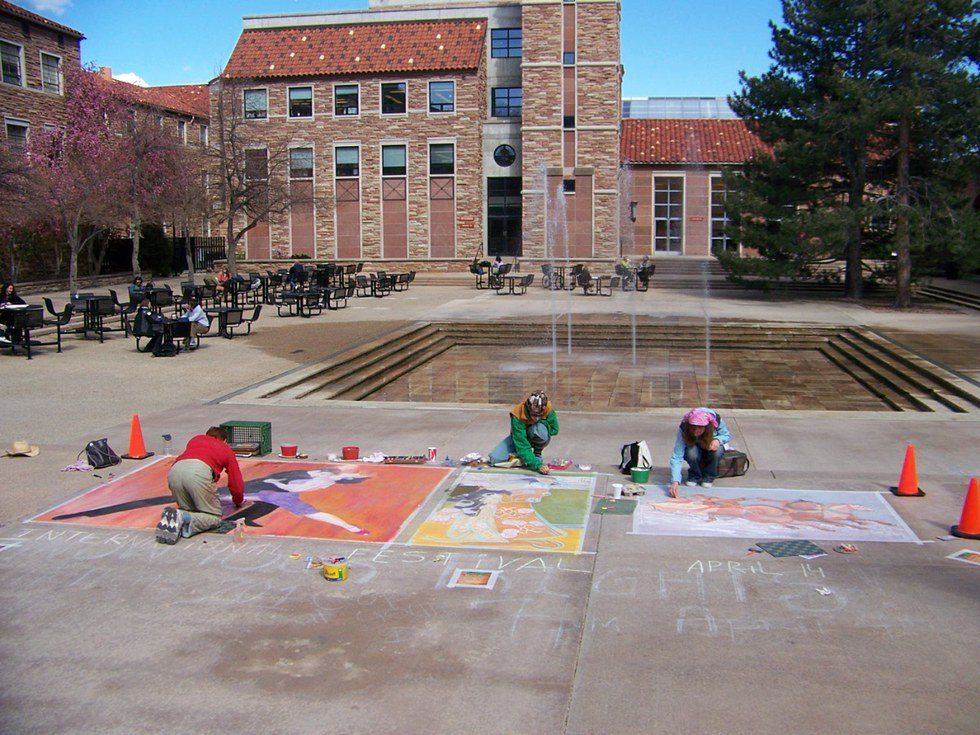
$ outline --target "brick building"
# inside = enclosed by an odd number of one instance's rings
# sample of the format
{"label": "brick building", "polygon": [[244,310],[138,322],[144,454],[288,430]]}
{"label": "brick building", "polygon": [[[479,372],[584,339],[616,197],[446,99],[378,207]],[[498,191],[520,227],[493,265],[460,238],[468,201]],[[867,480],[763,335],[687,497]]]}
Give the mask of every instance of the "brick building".
{"label": "brick building", "polygon": [[[250,261],[305,255],[310,257],[452,263],[484,253],[539,258],[568,254],[581,259],[616,257],[619,250],[618,169],[620,97],[619,8],[617,0],[457,3],[371,0],[370,10],[245,17],[242,33],[222,75],[212,83],[212,106],[218,84],[235,86],[254,150],[290,149],[289,185],[312,190],[314,201],[248,232],[244,253]],[[561,210],[569,223],[547,244],[545,222]]]}
{"label": "brick building", "polygon": [[621,146],[623,198],[630,211],[623,239],[623,252],[628,255],[674,255],[705,256],[723,250],[741,250],[740,245],[724,235],[723,229],[726,224],[724,171],[743,164],[756,153],[768,149],[729,108],[724,98],[650,98],[624,101]]}
{"label": "brick building", "polygon": [[63,70],[68,66],[78,67],[80,63],[80,44],[84,37],[80,32],[5,1],[0,0],[0,117],[3,123],[3,134],[6,144],[15,150],[25,148],[31,131],[57,126],[63,123],[65,112],[65,95]]}

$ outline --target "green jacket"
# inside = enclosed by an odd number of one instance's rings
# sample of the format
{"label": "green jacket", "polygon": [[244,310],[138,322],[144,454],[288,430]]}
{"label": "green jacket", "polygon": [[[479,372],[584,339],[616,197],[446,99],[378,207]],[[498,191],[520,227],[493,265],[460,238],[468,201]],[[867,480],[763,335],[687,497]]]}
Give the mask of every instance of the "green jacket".
{"label": "green jacket", "polygon": [[[515,446],[515,450],[518,457],[526,467],[536,470],[542,466],[542,459],[535,455],[527,434],[528,425],[519,418],[511,413],[511,437]],[[550,435],[554,436],[559,433],[559,426],[556,412],[552,410],[543,420],[547,427]]]}

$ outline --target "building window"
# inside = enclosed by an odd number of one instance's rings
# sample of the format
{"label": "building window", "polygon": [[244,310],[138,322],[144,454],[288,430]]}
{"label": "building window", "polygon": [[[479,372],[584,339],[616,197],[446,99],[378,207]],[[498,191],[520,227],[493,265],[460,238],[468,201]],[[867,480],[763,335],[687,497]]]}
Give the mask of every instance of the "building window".
{"label": "building window", "polygon": [[61,87],[60,58],[56,56],[42,52],[40,55],[41,65],[42,91],[60,95],[62,91]]}
{"label": "building window", "polygon": [[177,123],[178,136],[182,144],[186,144],[186,122],[180,119]]}
{"label": "building window", "polygon": [[563,52],[563,65],[575,65],[575,52]]}
{"label": "building window", "polygon": [[455,171],[455,145],[451,143],[446,144],[434,144],[430,145],[429,156],[429,161],[430,175],[454,175]]}
{"label": "building window", "polygon": [[5,83],[23,86],[23,80],[22,47],[6,42],[0,41],[0,68],[2,81]]}
{"label": "building window", "polygon": [[502,167],[509,167],[516,161],[516,151],[512,146],[505,144],[499,146],[494,150],[493,157],[495,162]]}
{"label": "building window", "polygon": [[22,151],[26,150],[29,126],[27,122],[12,120],[6,120],[5,124],[7,144],[10,149],[16,151]]}
{"label": "building window", "polygon": [[386,145],[382,147],[382,176],[402,176],[406,175],[407,167],[407,155],[406,146],[402,145]]}
{"label": "building window", "polygon": [[344,146],[335,148],[335,173],[336,177],[355,177],[359,176],[359,148],[355,146]]}
{"label": "building window", "polygon": [[562,191],[566,194],[575,194],[576,182],[574,179],[563,179],[562,186]]}
{"label": "building window", "polygon": [[493,117],[521,117],[522,109],[522,87],[497,87],[492,89],[492,102],[491,113]]}
{"label": "building window", "polygon": [[244,91],[244,114],[246,119],[266,119],[268,115],[268,103],[267,90],[263,89],[249,89]]}
{"label": "building window", "polygon": [[291,118],[305,118],[313,116],[313,87],[293,87],[288,89],[288,116]]}
{"label": "building window", "polygon": [[568,129],[574,129],[576,126],[576,119],[574,115],[564,115],[563,118],[563,128]]}
{"label": "building window", "polygon": [[404,114],[407,112],[407,84],[403,82],[396,83],[385,83],[381,84],[381,114],[387,115]]}
{"label": "building window", "polygon": [[355,84],[353,85],[337,85],[334,87],[335,105],[334,116],[358,116],[359,112],[359,86]]}
{"label": "building window", "polygon": [[207,146],[209,141],[208,135],[209,133],[207,125],[201,124],[199,132],[199,141],[202,146]]}
{"label": "building window", "polygon": [[684,178],[679,176],[655,176],[654,181],[654,244],[656,252],[683,252],[683,210]]}
{"label": "building window", "polygon": [[250,148],[245,150],[244,168],[245,179],[249,181],[265,181],[268,177],[268,156],[266,148]]}
{"label": "building window", "polygon": [[455,84],[451,81],[429,82],[429,112],[438,113],[449,113],[454,112],[455,106],[454,102],[455,96]]}
{"label": "building window", "polygon": [[522,55],[522,28],[501,28],[491,30],[491,58],[520,58]]}
{"label": "building window", "polygon": [[727,195],[727,189],[723,178],[719,176],[712,176],[711,181],[711,197],[710,201],[711,213],[711,228],[710,232],[711,252],[715,254],[731,249],[737,250],[737,244],[726,234],[725,229],[729,222],[725,207]]}
{"label": "building window", "polygon": [[302,179],[312,179],[314,168],[313,148],[294,148],[289,150],[289,175],[291,180]]}

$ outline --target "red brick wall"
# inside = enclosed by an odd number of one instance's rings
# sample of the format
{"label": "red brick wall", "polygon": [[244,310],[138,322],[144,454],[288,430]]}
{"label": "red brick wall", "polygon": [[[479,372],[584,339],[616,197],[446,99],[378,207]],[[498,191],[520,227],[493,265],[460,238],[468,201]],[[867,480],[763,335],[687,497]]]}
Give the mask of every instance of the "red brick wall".
{"label": "red brick wall", "polygon": [[[0,82],[0,125],[4,117],[14,118],[28,122],[31,130],[41,129],[44,124],[64,124],[65,108],[64,96],[42,91],[40,57],[41,51],[61,57],[62,70],[80,65],[79,39],[62,34],[62,45],[58,41],[59,33],[34,24],[29,24],[30,36],[24,33],[21,20],[0,14],[0,39],[23,47],[23,74],[27,87],[20,87]],[[5,139],[6,129],[0,130],[0,140]]]}

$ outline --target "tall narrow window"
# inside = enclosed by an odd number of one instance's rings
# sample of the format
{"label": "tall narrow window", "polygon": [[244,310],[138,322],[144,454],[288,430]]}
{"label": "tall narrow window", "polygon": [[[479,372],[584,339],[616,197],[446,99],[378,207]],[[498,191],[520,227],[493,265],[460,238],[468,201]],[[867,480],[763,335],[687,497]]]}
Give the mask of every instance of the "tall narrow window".
{"label": "tall narrow window", "polygon": [[289,150],[289,175],[291,180],[306,179],[312,179],[314,168],[313,148],[294,148]]}
{"label": "tall narrow window", "polygon": [[29,126],[27,122],[10,120],[6,120],[5,124],[7,144],[10,149],[16,151],[22,151],[26,150]]}
{"label": "tall narrow window", "polygon": [[522,28],[501,28],[491,30],[491,58],[520,58],[522,55]]}
{"label": "tall narrow window", "polygon": [[522,111],[522,87],[497,87],[492,89],[492,106],[491,113],[493,117],[521,117]]}
{"label": "tall narrow window", "polygon": [[244,91],[244,115],[246,119],[266,119],[268,115],[268,106],[267,91],[264,89],[249,89]]}
{"label": "tall narrow window", "polygon": [[403,82],[385,83],[381,84],[381,113],[386,115],[393,114],[405,114],[407,111],[407,84]]}
{"label": "tall narrow window", "polygon": [[455,171],[455,145],[451,143],[446,144],[430,144],[429,161],[430,175],[454,175]]}
{"label": "tall narrow window", "polygon": [[177,124],[178,137],[182,144],[186,144],[186,122],[180,119]]}
{"label": "tall narrow window", "polygon": [[55,94],[61,94],[61,85],[60,62],[59,57],[50,54],[40,53],[41,66],[42,88],[44,92]]}
{"label": "tall narrow window", "polygon": [[655,176],[654,181],[654,244],[656,252],[673,252],[680,253],[683,249],[683,211],[684,179],[680,176]]}
{"label": "tall narrow window", "polygon": [[382,147],[382,176],[402,176],[406,175],[406,146],[402,145],[387,145]]}
{"label": "tall narrow window", "polygon": [[305,118],[313,116],[313,88],[308,86],[303,87],[293,87],[288,89],[288,114],[290,118]]}
{"label": "tall narrow window", "polygon": [[337,85],[334,87],[335,107],[334,112],[335,116],[357,116],[359,113],[359,86],[355,84],[353,85]]}
{"label": "tall narrow window", "polygon": [[208,146],[208,126],[203,124],[200,127],[199,134],[200,138],[199,139],[202,146]]}
{"label": "tall narrow window", "polygon": [[716,254],[731,249],[737,249],[737,246],[725,232],[725,228],[729,221],[725,207],[727,192],[724,180],[721,176],[712,176],[711,181],[711,199],[710,203],[711,213],[711,253]]}
{"label": "tall narrow window", "polygon": [[336,177],[355,177],[359,176],[359,148],[355,146],[342,146],[335,149],[335,173]]}
{"label": "tall narrow window", "polygon": [[437,113],[450,113],[455,111],[455,83],[451,81],[429,82],[429,111]]}
{"label": "tall narrow window", "polygon": [[22,47],[6,42],[0,41],[0,74],[0,78],[5,83],[23,86]]}

